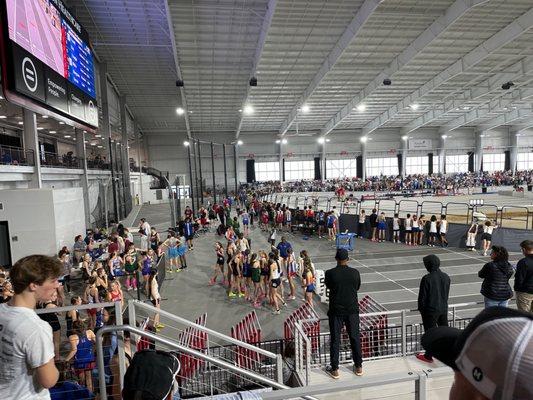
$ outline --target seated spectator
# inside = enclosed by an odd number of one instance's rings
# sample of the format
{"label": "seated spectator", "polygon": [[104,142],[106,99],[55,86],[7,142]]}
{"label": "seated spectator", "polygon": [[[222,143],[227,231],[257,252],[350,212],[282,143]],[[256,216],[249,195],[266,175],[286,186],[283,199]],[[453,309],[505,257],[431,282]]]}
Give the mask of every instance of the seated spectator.
{"label": "seated spectator", "polygon": [[72,334],[69,338],[70,344],[70,351],[65,359],[66,362],[73,360],[73,364],[74,370],[81,384],[87,387],[92,392],[93,390],[92,371],[96,366],[94,351],[93,350],[96,337],[92,330],[87,329],[85,323],[81,320],[77,320],[72,323]]}
{"label": "seated spectator", "polygon": [[68,364],[65,362],[56,362],[56,365],[59,371],[59,378],[56,385],[50,389],[51,400],[91,400],[95,398],[94,394],[85,387],[81,386],[76,382],[71,381],[67,379]]}
{"label": "seated spectator", "polygon": [[85,255],[86,251],[87,245],[83,239],[82,235],[77,235],[75,238],[75,242],[73,246],[74,259],[75,260],[73,261],[78,263],[82,261]]}

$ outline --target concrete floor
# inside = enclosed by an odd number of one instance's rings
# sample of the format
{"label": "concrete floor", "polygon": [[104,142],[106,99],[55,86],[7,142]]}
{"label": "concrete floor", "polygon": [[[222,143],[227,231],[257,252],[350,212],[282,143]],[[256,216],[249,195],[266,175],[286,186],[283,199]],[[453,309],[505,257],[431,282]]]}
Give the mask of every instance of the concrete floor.
{"label": "concrete floor", "polygon": [[[451,276],[452,283],[449,304],[481,302],[483,297],[479,294],[481,281],[476,274],[490,258],[454,248],[407,247],[401,244],[385,243],[374,243],[367,240],[357,240],[355,251],[351,252],[351,266],[359,270],[362,278],[361,297],[368,293],[388,310],[415,309],[420,279],[426,272],[422,262],[424,256],[431,253],[436,254],[441,258],[442,269]],[[194,319],[203,313],[207,313],[207,327],[229,335],[232,326],[242,319],[244,315],[254,309],[243,299],[229,299],[223,287],[219,285],[211,287],[207,285],[215,260],[213,246],[214,242],[221,239],[212,231],[195,240],[195,250],[187,253],[188,270],[170,275],[162,288],[162,293],[165,299],[162,303],[163,309],[188,319]],[[296,254],[303,249],[307,249],[317,269],[326,270],[335,266],[335,245],[325,239],[311,238],[304,241],[301,234],[287,234],[288,241],[291,242]],[[265,307],[256,310],[261,326],[263,340],[283,338],[283,323],[286,317],[302,303],[300,294],[295,301],[290,301],[287,307],[283,307],[281,315],[272,315],[271,310]],[[145,217],[151,225],[163,231],[170,225],[169,209],[168,204],[142,206],[137,218]],[[251,231],[252,250],[268,249],[265,233],[256,228]],[[483,306],[479,304],[458,309],[457,317],[469,317],[475,315]],[[408,313],[408,323],[420,323],[420,318],[416,310]],[[321,317],[326,318],[327,304],[320,304],[315,308]],[[515,253],[510,256],[514,262],[520,259],[520,255]],[[390,319],[390,323],[397,323],[399,320]]]}

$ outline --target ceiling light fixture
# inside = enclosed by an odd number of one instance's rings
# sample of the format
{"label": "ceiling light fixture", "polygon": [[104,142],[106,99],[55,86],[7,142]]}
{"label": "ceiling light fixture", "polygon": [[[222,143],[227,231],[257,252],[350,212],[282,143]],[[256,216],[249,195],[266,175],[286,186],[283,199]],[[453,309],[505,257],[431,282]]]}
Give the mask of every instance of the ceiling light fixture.
{"label": "ceiling light fixture", "polygon": [[325,143],[326,139],[323,137],[321,137],[317,139],[318,143],[323,144]]}
{"label": "ceiling light fixture", "polygon": [[242,140],[238,140],[237,143],[237,145],[240,145],[238,146],[243,145],[243,141]]}
{"label": "ceiling light fixture", "polygon": [[250,105],[246,105],[243,110],[244,114],[247,115],[251,115],[254,113],[254,109],[253,106]]}
{"label": "ceiling light fixture", "polygon": [[63,137],[67,138],[71,138],[71,135],[66,135]]}
{"label": "ceiling light fixture", "polygon": [[46,115],[42,115],[43,120],[44,119],[48,119],[49,117]]}
{"label": "ceiling light fixture", "polygon": [[48,132],[52,134],[58,133],[54,130],[52,130],[50,131]]}
{"label": "ceiling light fixture", "polygon": [[189,141],[185,141],[184,140],[183,145],[186,147],[190,146],[190,142]]}
{"label": "ceiling light fixture", "polygon": [[42,127],[38,127],[37,130],[42,130],[45,128]]}
{"label": "ceiling light fixture", "polygon": [[445,134],[444,134],[440,136],[442,137],[441,138],[445,140],[446,139],[449,137]]}
{"label": "ceiling light fixture", "polygon": [[61,121],[59,123],[60,125],[64,125],[65,123]]}
{"label": "ceiling light fixture", "polygon": [[176,110],[177,115],[181,115],[180,116],[184,114],[184,112],[185,112],[183,108],[179,107]]}
{"label": "ceiling light fixture", "polygon": [[0,119],[5,119],[8,117],[5,115],[0,115]]}
{"label": "ceiling light fixture", "polygon": [[287,144],[288,142],[288,140],[284,138],[284,139],[281,140],[282,145],[283,144]]}
{"label": "ceiling light fixture", "polygon": [[281,139],[280,141],[279,139],[275,141],[276,144],[280,144],[281,143]]}
{"label": "ceiling light fixture", "polygon": [[366,104],[362,103],[358,105],[357,105],[356,109],[358,110],[356,111],[362,112],[366,111]]}
{"label": "ceiling light fixture", "polygon": [[401,138],[402,140],[406,141],[410,138],[406,135],[403,135]]}
{"label": "ceiling light fixture", "polygon": [[310,112],[310,106],[305,104],[301,107],[301,111],[304,113],[306,113]]}
{"label": "ceiling light fixture", "polygon": [[368,141],[368,137],[367,136],[363,136],[360,138],[360,142],[362,143],[366,143]]}
{"label": "ceiling light fixture", "polygon": [[410,105],[410,108],[414,111],[418,110],[420,106],[419,104],[415,103],[414,103]]}
{"label": "ceiling light fixture", "polygon": [[25,123],[23,121],[19,121],[18,124],[18,125],[22,125]]}

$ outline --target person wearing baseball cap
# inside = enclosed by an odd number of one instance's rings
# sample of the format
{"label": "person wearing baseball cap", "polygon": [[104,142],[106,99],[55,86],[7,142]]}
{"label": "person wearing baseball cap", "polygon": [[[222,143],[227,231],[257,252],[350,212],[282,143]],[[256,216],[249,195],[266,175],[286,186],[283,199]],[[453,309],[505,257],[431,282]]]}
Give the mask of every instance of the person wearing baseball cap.
{"label": "person wearing baseball cap", "polygon": [[342,327],[345,326],[349,337],[354,365],[354,371],[355,375],[359,376],[363,375],[362,364],[362,357],[359,328],[359,309],[357,293],[361,285],[360,272],[356,269],[348,266],[349,255],[347,249],[337,249],[335,258],[337,262],[337,266],[325,272],[325,284],[329,292],[329,306],[328,315],[331,339],[330,340],[330,366],[326,367],[326,372],[334,379],[339,379],[339,362],[340,340]]}
{"label": "person wearing baseball cap", "polygon": [[437,327],[430,330],[422,336],[421,345],[436,358],[454,370],[454,382],[450,392],[449,400],[506,400],[533,399],[533,314],[502,307],[492,307],[484,310],[474,318],[464,330],[447,327]]}

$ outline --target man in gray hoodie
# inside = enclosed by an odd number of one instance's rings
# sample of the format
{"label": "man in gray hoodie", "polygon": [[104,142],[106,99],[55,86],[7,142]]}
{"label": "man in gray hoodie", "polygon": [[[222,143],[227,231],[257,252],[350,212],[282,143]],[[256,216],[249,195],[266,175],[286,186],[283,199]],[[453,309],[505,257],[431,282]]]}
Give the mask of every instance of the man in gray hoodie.
{"label": "man in gray hoodie", "polygon": [[[437,326],[448,326],[448,320],[447,316],[448,308],[448,300],[451,280],[449,276],[440,270],[440,260],[435,254],[431,254],[423,258],[423,261],[428,273],[422,277],[418,297],[418,309],[421,315],[425,332]],[[432,355],[426,351],[426,354],[416,354],[417,359],[426,362],[433,362]]]}

